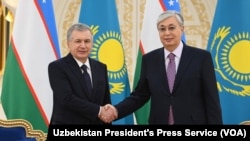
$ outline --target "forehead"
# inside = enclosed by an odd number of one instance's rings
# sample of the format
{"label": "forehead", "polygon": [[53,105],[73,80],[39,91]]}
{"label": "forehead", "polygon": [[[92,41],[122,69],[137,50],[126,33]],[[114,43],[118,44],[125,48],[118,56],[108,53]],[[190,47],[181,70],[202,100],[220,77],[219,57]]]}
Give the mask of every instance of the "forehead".
{"label": "forehead", "polygon": [[172,17],[167,18],[161,21],[158,25],[158,27],[168,26],[173,25],[177,25],[178,23],[178,22],[176,18],[177,17],[172,16]]}
{"label": "forehead", "polygon": [[74,35],[78,34],[91,35],[91,32],[89,30],[85,30],[79,31],[80,30],[75,30],[71,33],[74,34],[76,34]]}
{"label": "forehead", "polygon": [[78,37],[83,38],[91,38],[92,36],[91,32],[89,30],[77,31],[79,30],[74,30],[71,35],[72,38],[80,38]]}

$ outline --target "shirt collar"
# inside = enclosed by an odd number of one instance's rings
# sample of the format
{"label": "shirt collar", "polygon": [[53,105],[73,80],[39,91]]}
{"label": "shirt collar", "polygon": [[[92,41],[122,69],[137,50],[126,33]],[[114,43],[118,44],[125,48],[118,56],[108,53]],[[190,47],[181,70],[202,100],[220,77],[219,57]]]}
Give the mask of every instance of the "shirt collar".
{"label": "shirt collar", "polygon": [[79,67],[80,67],[84,64],[90,69],[90,65],[88,57],[86,61],[87,62],[83,63],[75,58],[74,58],[76,61]]}
{"label": "shirt collar", "polygon": [[[176,49],[171,53],[174,53],[175,55],[175,57],[180,58],[182,53],[183,48],[183,44],[181,41],[180,43]],[[167,56],[172,52],[170,52],[166,49],[164,47],[164,55],[166,60]]]}

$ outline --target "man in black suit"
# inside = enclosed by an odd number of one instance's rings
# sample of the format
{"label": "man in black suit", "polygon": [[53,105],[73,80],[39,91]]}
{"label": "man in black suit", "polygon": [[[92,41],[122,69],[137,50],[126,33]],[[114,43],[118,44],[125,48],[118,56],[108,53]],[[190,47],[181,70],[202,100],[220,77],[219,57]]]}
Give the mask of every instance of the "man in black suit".
{"label": "man in black suit", "polygon": [[[103,115],[100,116],[104,121],[109,122],[115,119],[119,119],[135,111],[141,107],[151,98],[151,103],[149,119],[148,120],[149,124],[167,124],[165,125],[173,124],[177,125],[178,124],[222,124],[222,114],[216,81],[214,67],[211,55],[208,51],[194,47],[192,47],[182,42],[181,37],[184,31],[184,23],[183,16],[176,11],[172,11],[168,10],[159,15],[157,23],[157,28],[159,32],[159,36],[162,43],[163,47],[152,51],[143,56],[140,77],[136,89],[131,94],[131,95],[113,107],[110,105],[106,105],[110,109],[106,111],[114,116],[110,117]],[[167,71],[169,60],[168,55],[172,53],[174,58],[176,73],[169,76],[167,76],[168,71]],[[170,88],[168,80],[171,76],[175,76],[173,86]]]}
{"label": "man in black suit", "polygon": [[[53,91],[53,111],[50,123],[52,125],[63,124],[63,125],[86,124],[107,124],[98,117],[102,111],[102,106],[111,103],[108,80],[107,66],[104,64],[88,57],[93,46],[93,35],[91,30],[88,25],[78,23],[73,25],[68,29],[67,36],[67,45],[69,50],[69,54],[62,58],[54,61],[49,64],[48,69],[49,79],[51,87]],[[89,92],[87,86],[83,76],[83,73],[90,75],[91,80],[90,84],[92,88]],[[84,63],[87,67],[87,72],[83,72],[85,71],[80,68]]]}

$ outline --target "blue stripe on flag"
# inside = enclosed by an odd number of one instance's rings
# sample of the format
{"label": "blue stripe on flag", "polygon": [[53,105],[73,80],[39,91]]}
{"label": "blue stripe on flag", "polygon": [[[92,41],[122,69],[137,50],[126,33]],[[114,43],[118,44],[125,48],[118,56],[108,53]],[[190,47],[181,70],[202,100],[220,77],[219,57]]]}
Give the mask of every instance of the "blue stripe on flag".
{"label": "blue stripe on flag", "polygon": [[180,7],[179,2],[178,0],[162,0],[162,2],[165,6],[166,10],[173,10],[180,11]]}
{"label": "blue stripe on flag", "polygon": [[37,0],[39,5],[37,6],[39,6],[39,10],[41,10],[42,14],[41,16],[44,16],[42,17],[46,25],[45,25],[49,33],[48,34],[49,38],[50,37],[52,44],[52,45],[54,48],[56,52],[56,57],[59,58],[61,57],[60,49],[58,41],[58,38],[56,25],[54,13],[53,9],[52,0],[45,0],[47,1],[41,0]]}

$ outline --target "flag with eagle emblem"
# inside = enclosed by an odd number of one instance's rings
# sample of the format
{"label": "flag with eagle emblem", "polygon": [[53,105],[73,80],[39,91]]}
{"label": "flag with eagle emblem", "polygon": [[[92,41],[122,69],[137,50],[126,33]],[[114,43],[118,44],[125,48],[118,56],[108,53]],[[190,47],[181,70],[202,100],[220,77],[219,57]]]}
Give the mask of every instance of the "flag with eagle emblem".
{"label": "flag with eagle emblem", "polygon": [[[110,91],[111,96],[112,104],[117,104],[130,94],[130,88],[127,70],[127,67],[125,61],[125,56],[122,41],[120,29],[115,0],[83,0],[81,6],[79,20],[79,22],[84,23],[90,26],[94,34],[94,45],[90,57],[106,64],[107,64],[109,81]],[[133,119],[133,114],[132,114],[124,118],[114,121],[113,124],[134,124]]]}
{"label": "flag with eagle emblem", "polygon": [[207,49],[211,52],[214,61],[214,65],[216,73],[218,88],[220,95],[223,116],[223,120],[224,124],[239,124],[250,121],[250,64],[249,66],[250,58],[250,19],[247,15],[249,9],[250,1],[247,0],[235,2],[234,0],[218,0],[216,8]]}

